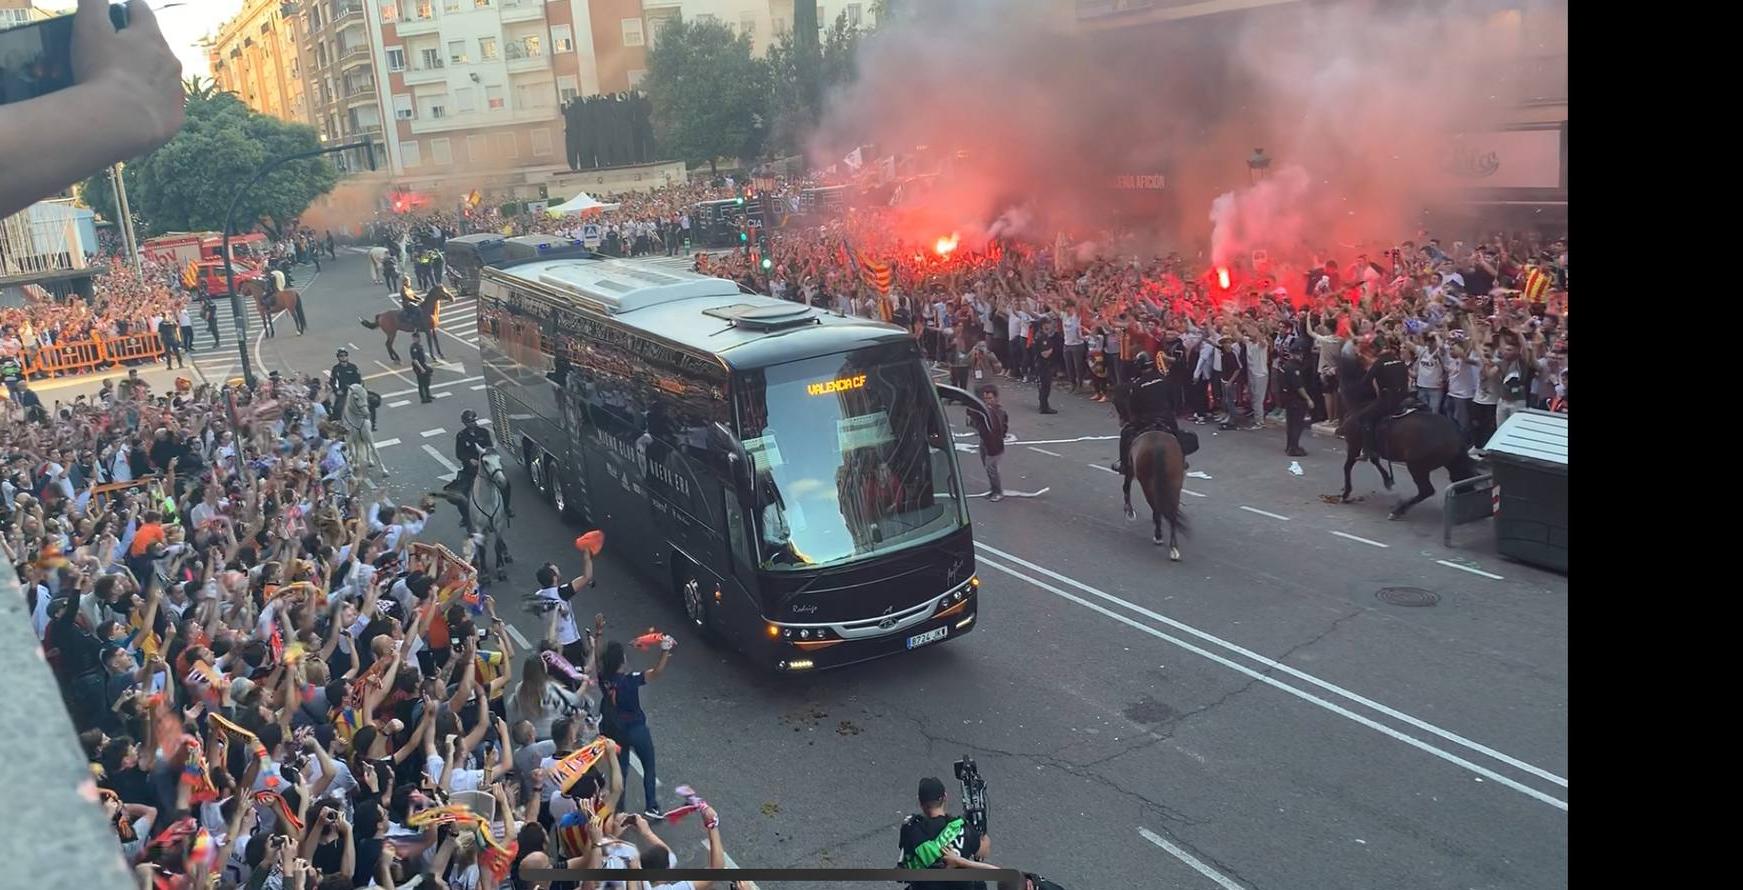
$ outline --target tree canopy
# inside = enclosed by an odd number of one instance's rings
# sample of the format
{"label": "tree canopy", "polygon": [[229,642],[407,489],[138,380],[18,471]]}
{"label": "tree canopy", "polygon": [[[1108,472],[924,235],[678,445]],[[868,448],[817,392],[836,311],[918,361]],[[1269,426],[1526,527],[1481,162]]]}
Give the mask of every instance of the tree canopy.
{"label": "tree canopy", "polygon": [[720,157],[751,158],[760,154],[766,128],[768,78],[767,65],[753,56],[750,36],[736,35],[726,26],[710,19],[693,22],[674,20],[663,27],[648,54],[648,74],[642,85],[652,104],[655,138],[663,153],[689,161],[714,161]]}
{"label": "tree canopy", "polygon": [[[142,238],[166,231],[222,230],[226,209],[235,191],[248,182],[263,164],[285,156],[322,147],[313,127],[285,122],[250,110],[232,93],[215,91],[192,77],[183,87],[188,96],[186,122],[168,143],[124,166],[129,202]],[[289,162],[258,182],[237,206],[235,228],[244,232],[257,225],[276,236],[314,201],[337,185],[337,172],[325,157]],[[117,218],[108,171],[88,179],[80,191],[86,203],[110,219]]]}

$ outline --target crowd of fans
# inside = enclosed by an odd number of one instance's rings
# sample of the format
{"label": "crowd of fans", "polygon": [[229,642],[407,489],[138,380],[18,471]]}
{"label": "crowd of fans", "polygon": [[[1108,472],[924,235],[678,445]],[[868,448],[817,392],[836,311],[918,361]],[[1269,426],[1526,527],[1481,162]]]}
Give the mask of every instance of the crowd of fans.
{"label": "crowd of fans", "polygon": [[[468,542],[458,555],[426,539],[431,501],[399,505],[355,475],[328,381],[271,376],[255,389],[183,385],[156,393],[135,373],[89,397],[27,410],[10,401],[1,407],[0,550],[22,579],[28,611],[77,730],[118,845],[144,888],[344,888],[355,887],[536,888],[522,870],[544,867],[658,868],[676,863],[665,837],[696,831],[680,818],[696,812],[718,868],[724,857],[715,811],[691,790],[667,813],[654,795],[652,740],[637,695],[672,657],[671,637],[635,641],[662,650],[645,673],[627,668],[624,645],[606,640],[603,615],[582,629],[575,618],[593,566],[584,551],[579,576],[560,585],[554,565],[539,573],[547,633],[530,651],[517,646],[468,564]],[[623,812],[630,747],[647,770],[645,814]],[[630,879],[599,887],[643,886]]]}
{"label": "crowd of fans", "polygon": [[[24,298],[20,306],[0,307],[0,359],[11,358],[28,367],[52,367],[65,364],[55,352],[66,345],[96,340],[111,340],[131,334],[156,333],[164,322],[177,329],[178,346],[181,327],[191,328],[187,295],[176,282],[177,271],[148,259],[142,263],[142,272],[117,258],[110,258],[92,279],[93,295],[89,300],[77,296],[59,299],[35,285],[24,289]],[[57,376],[61,371],[45,371],[43,376]]]}
{"label": "crowd of fans", "polygon": [[[771,242],[766,260],[749,250],[697,254],[693,267],[774,296],[910,327],[931,359],[948,368],[959,384],[996,375],[1033,382],[1054,375],[1099,400],[1136,371],[1130,361],[1139,353],[1162,356],[1182,388],[1184,414],[1231,429],[1256,424],[1282,404],[1269,384],[1287,354],[1303,359],[1315,422],[1338,418],[1336,360],[1346,350],[1371,357],[1388,344],[1412,365],[1412,383],[1423,402],[1457,420],[1471,447],[1480,449],[1500,422],[1525,407],[1568,411],[1568,240],[1504,235],[1448,244],[1434,237],[1330,250],[1299,246],[1300,263],[1271,262],[1259,251],[1220,268],[1195,265],[1176,255],[1148,256],[1114,236],[1039,246],[1016,240],[990,240],[980,245],[903,242],[885,210],[853,211],[820,227],[781,232]],[[888,291],[879,284],[878,269],[888,270]]]}

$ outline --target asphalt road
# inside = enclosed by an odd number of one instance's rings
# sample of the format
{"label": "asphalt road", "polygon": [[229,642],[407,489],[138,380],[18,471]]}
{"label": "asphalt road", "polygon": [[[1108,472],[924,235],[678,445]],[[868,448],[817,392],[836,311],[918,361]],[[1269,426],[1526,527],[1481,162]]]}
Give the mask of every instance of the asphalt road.
{"label": "asphalt road", "polygon": [[[950,761],[975,756],[989,787],[994,862],[1040,872],[1070,888],[1559,887],[1568,883],[1568,580],[1496,557],[1488,523],[1457,528],[1453,550],[1441,547],[1438,498],[1395,523],[1373,468],[1357,468],[1358,504],[1330,505],[1319,496],[1341,488],[1341,457],[1327,440],[1311,440],[1295,475],[1278,429],[1225,433],[1203,426],[1184,505],[1192,526],[1179,564],[1149,542],[1149,525],[1122,517],[1118,479],[1107,470],[1117,429],[1111,409],[1059,391],[1056,416],[1039,416],[1031,388],[1004,387],[1015,435],[1003,465],[1006,491],[1044,493],[973,505],[983,599],[977,631],[964,639],[863,666],[810,676],[773,677],[688,635],[672,596],[607,553],[582,612],[603,611],[619,640],[656,625],[681,640],[667,675],[645,692],[663,788],[691,783],[721,811],[727,848],[739,865],[886,868],[896,862],[896,830],[921,776],[938,775],[957,797]],[[384,287],[369,285],[366,259],[344,253],[304,289],[311,330],[301,338],[284,322],[259,350],[266,367],[323,372],[343,344],[386,401],[378,434],[395,498],[410,502],[452,471],[452,434],[465,407],[488,417],[468,304],[444,310],[449,365],[436,373],[437,403],[418,405],[410,376],[355,319],[392,305]],[[574,535],[518,474],[511,580],[493,591],[522,636],[537,636],[537,622],[516,605],[544,559],[575,570]],[[688,822],[661,832],[691,866],[705,863],[700,828]],[[1431,607],[1396,607],[1376,598],[1385,587],[1422,588],[1439,598]],[[442,505],[430,533],[457,543],[456,516]],[[987,489],[978,459],[960,455],[971,492]],[[201,372],[223,377],[225,355],[201,353]]]}

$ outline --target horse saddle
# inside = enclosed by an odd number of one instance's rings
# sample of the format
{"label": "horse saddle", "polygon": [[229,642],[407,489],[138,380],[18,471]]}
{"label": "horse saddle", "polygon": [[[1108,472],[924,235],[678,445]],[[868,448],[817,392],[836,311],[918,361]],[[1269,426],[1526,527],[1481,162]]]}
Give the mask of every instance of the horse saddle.
{"label": "horse saddle", "polygon": [[1409,397],[1400,403],[1396,411],[1390,415],[1388,419],[1397,419],[1402,418],[1410,414],[1426,409],[1426,405],[1415,397]]}
{"label": "horse saddle", "polygon": [[1200,443],[1195,432],[1188,430],[1172,429],[1158,421],[1152,421],[1140,425],[1134,429],[1132,436],[1134,442],[1138,436],[1148,432],[1159,432],[1170,433],[1176,437],[1180,445],[1183,456],[1191,455],[1199,449]]}

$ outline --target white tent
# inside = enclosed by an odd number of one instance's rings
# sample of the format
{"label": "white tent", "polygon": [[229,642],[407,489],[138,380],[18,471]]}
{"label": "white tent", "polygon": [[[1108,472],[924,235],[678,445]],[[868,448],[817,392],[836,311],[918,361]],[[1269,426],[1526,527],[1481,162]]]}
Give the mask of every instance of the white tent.
{"label": "white tent", "polygon": [[617,209],[620,205],[615,203],[603,203],[582,192],[572,199],[561,204],[547,207],[545,211],[553,216],[578,215],[596,211],[613,210]]}

